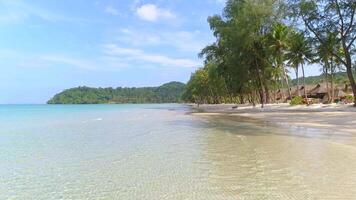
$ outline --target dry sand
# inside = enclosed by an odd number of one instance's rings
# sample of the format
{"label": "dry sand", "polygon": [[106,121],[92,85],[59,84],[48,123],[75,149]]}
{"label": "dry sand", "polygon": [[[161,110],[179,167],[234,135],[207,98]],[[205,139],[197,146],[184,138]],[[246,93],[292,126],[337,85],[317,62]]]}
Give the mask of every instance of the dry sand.
{"label": "dry sand", "polygon": [[[269,104],[262,108],[258,105],[255,107],[246,105],[219,104],[221,105],[201,105],[198,107],[193,105],[197,112],[193,115],[224,115],[246,117],[274,123],[281,125],[294,126],[298,127],[311,128],[326,129],[329,131],[351,134],[356,134],[356,108],[351,105],[329,104],[331,105],[316,104],[308,106],[291,106],[288,104]],[[232,106],[239,106],[233,110]]]}

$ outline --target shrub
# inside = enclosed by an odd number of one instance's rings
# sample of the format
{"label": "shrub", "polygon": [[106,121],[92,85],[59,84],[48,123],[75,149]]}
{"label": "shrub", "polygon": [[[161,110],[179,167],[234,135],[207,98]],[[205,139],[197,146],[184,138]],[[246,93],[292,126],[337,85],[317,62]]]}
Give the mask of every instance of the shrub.
{"label": "shrub", "polygon": [[350,95],[346,96],[346,102],[349,103],[353,103],[354,101],[354,96]]}
{"label": "shrub", "polygon": [[296,96],[292,98],[290,104],[291,105],[303,105],[304,103],[304,99],[300,96]]}

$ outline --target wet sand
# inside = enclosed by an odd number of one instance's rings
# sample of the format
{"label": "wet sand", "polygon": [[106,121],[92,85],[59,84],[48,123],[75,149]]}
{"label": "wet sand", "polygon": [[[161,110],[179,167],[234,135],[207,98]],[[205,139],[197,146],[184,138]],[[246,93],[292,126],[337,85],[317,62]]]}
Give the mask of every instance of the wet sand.
{"label": "wet sand", "polygon": [[247,105],[240,105],[236,108],[231,108],[237,105],[228,104],[222,104],[218,105],[200,105],[198,108],[195,104],[193,107],[198,111],[193,115],[199,115],[236,116],[256,119],[277,124],[283,126],[307,128],[313,128],[322,129],[336,133],[351,134],[356,134],[356,108],[352,107],[352,105],[343,105],[331,104],[329,105],[317,104],[309,106],[291,106],[288,104],[270,104],[262,108],[258,105],[255,107]]}
{"label": "wet sand", "polygon": [[[224,159],[232,163],[225,166],[236,166],[223,171],[235,170],[239,181],[248,186],[239,192],[245,197],[252,193],[256,194],[250,199],[355,199],[356,192],[355,188],[356,182],[355,178],[356,154],[356,109],[348,105],[335,105],[290,106],[286,104],[279,104],[277,105],[268,105],[264,108],[239,105],[237,109],[232,109],[233,105],[202,105],[198,108],[194,106],[196,111],[193,115],[207,119],[212,126],[223,127],[231,127],[225,132],[230,133],[236,133],[236,138],[223,135],[217,141],[221,141],[221,146],[233,149],[228,155],[234,155],[233,159],[225,155],[226,151],[219,155],[219,159]],[[255,186],[262,183],[263,187]],[[247,129],[245,125],[250,125]],[[238,142],[239,138],[243,142]]]}

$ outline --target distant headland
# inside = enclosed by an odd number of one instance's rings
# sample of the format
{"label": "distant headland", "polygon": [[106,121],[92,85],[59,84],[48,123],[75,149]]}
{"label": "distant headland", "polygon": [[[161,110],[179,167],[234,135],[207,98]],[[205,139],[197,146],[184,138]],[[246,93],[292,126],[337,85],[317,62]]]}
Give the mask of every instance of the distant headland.
{"label": "distant headland", "polygon": [[82,86],[65,90],[57,94],[46,103],[51,104],[112,104],[135,103],[178,103],[182,102],[181,97],[185,89],[185,84],[180,82],[170,82],[157,87],[142,87],[138,88],[134,87],[130,88],[123,87],[113,88],[94,88]]}

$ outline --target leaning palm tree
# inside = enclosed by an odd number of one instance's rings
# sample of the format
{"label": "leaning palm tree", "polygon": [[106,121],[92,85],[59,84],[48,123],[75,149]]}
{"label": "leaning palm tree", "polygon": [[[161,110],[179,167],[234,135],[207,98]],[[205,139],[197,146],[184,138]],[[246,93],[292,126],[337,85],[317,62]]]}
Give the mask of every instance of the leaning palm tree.
{"label": "leaning palm tree", "polygon": [[276,67],[280,69],[282,73],[283,78],[286,83],[289,96],[291,97],[291,93],[287,74],[286,69],[284,62],[285,62],[285,58],[288,47],[288,42],[289,28],[286,26],[282,24],[277,24],[273,26],[273,28],[271,36],[271,43],[270,47],[273,53],[276,65]]}
{"label": "leaning palm tree", "polygon": [[[308,100],[305,82],[305,76],[304,65],[305,63],[310,61],[312,57],[312,50],[303,34],[302,33],[292,32],[290,37],[289,40],[289,47],[288,52],[286,56],[289,64],[298,70],[299,66],[300,66],[302,70],[303,82],[304,92],[304,96],[307,103],[309,101]],[[298,83],[299,84],[299,80]]]}

